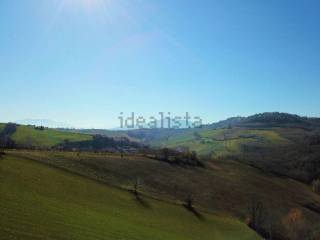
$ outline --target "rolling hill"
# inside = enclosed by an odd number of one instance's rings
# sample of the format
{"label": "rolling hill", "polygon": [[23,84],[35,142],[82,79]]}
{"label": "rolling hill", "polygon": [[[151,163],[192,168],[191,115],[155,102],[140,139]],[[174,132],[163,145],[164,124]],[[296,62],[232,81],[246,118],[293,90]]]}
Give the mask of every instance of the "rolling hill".
{"label": "rolling hill", "polygon": [[[264,231],[271,231],[275,235],[274,239],[286,239],[288,232],[282,221],[290,211],[298,209],[303,217],[305,224],[311,228],[313,234],[320,237],[320,196],[313,191],[312,184],[320,179],[320,130],[319,119],[302,117],[283,113],[264,113],[245,118],[238,117],[193,129],[142,129],[129,131],[44,129],[32,126],[24,126],[0,125],[0,136],[15,142],[23,148],[33,146],[42,151],[18,150],[6,151],[9,158],[38,162],[121,189],[130,190],[137,179],[142,181],[140,191],[151,199],[159,199],[173,205],[182,205],[190,195],[198,210],[239,219],[243,222],[248,218],[248,205],[252,196],[257,195],[268,214],[267,220],[263,225]],[[148,144],[154,149],[171,148],[181,151],[187,149],[198,153],[202,166],[181,165],[166,162],[139,151],[122,151],[137,144]],[[110,151],[103,144],[116,145]],[[128,139],[125,147],[122,142],[124,137]],[[107,136],[110,138],[99,138],[96,134]],[[57,149],[73,151],[74,152],[56,151]],[[57,148],[57,146],[68,146],[68,148]],[[102,145],[95,149],[94,144]]]}
{"label": "rolling hill", "polygon": [[[0,133],[6,135],[18,145],[22,146],[31,147],[40,147],[47,148],[52,147],[56,145],[65,141],[75,142],[82,141],[91,140],[93,136],[79,133],[68,133],[60,131],[54,129],[44,128],[28,125],[29,126],[23,125],[19,125],[8,123],[10,124],[0,124]],[[10,131],[7,131],[10,127]]]}
{"label": "rolling hill", "polygon": [[310,118],[284,113],[263,113],[244,118],[239,117],[230,119],[196,129],[174,130],[145,129],[126,132],[129,137],[137,139],[145,143],[155,147],[166,147],[180,149],[188,149],[194,151],[208,159],[229,158],[251,165],[265,171],[293,178],[303,182],[310,183],[316,179],[320,178],[320,163],[318,160],[320,157],[320,119],[316,118]]}
{"label": "rolling hill", "polygon": [[[246,117],[235,117],[199,128],[187,129],[143,129],[128,131],[90,130],[68,130],[40,129],[36,127],[19,125],[12,130],[8,136],[15,143],[21,146],[31,146],[39,148],[50,148],[60,146],[65,142],[70,142],[68,149],[73,149],[91,150],[96,142],[100,147],[95,150],[119,150],[119,147],[103,148],[103,141],[94,142],[93,135],[97,134],[116,139],[126,138],[133,142],[151,146],[155,148],[170,148],[180,150],[196,151],[203,159],[231,158],[243,163],[256,167],[264,171],[293,178],[309,184],[320,177],[320,164],[318,160],[320,156],[320,120],[316,118],[310,118],[284,113],[264,113]],[[0,134],[7,128],[5,126]],[[131,145],[136,148],[135,144]]]}
{"label": "rolling hill", "polygon": [[131,193],[111,187],[78,175],[22,158],[14,157],[9,155],[0,160],[0,239],[6,240],[15,239],[62,239],[91,239],[124,239],[185,240],[208,239],[231,240],[237,239],[249,240],[260,239],[257,235],[242,223],[227,217],[220,217],[203,213],[201,220],[191,212],[180,206],[144,197],[138,200]]}
{"label": "rolling hill", "polygon": [[73,128],[73,126],[69,124],[48,119],[24,119],[15,121],[14,122],[21,125],[26,125],[43,126],[49,128]]}
{"label": "rolling hill", "polygon": [[139,155],[129,154],[122,157],[115,153],[88,153],[45,151],[20,151],[13,150],[7,151],[7,155],[18,159],[38,162],[61,169],[122,189],[131,190],[137,178],[140,182],[139,189],[144,195],[154,199],[158,199],[181,206],[186,200],[188,196],[192,196],[194,204],[199,211],[231,217],[244,221],[249,217],[248,207],[251,197],[258,196],[262,205],[267,214],[264,226],[267,230],[272,223],[274,239],[282,239],[286,232],[281,220],[293,209],[299,209],[302,213],[307,224],[315,231],[319,228],[320,214],[320,196],[313,192],[311,187],[289,178],[280,177],[236,161],[223,159],[205,163],[207,167],[189,167],[174,165]]}

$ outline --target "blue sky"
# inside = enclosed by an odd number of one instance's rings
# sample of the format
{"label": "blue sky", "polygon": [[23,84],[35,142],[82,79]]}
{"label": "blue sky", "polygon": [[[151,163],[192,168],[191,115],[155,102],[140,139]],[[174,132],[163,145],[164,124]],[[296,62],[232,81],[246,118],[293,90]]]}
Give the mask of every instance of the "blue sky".
{"label": "blue sky", "polygon": [[51,119],[78,127],[108,128],[119,126],[118,116],[121,111],[128,115],[133,111],[138,115],[157,116],[158,112],[170,112],[174,115],[183,115],[187,111],[192,115],[201,116],[205,122],[211,122],[238,115],[244,116],[267,111],[279,111],[311,116],[320,116],[320,80],[320,5],[319,1],[271,0],[267,1],[247,0],[202,0],[198,1],[170,0],[0,0],[0,46],[1,114],[0,121],[5,122],[28,118]]}

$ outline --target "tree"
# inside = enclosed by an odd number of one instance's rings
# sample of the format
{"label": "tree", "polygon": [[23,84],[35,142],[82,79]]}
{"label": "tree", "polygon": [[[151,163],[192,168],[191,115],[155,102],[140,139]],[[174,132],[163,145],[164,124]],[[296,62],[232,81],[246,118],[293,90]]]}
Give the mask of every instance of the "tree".
{"label": "tree", "polygon": [[0,159],[2,159],[5,154],[6,153],[2,150],[0,150]]}
{"label": "tree", "polygon": [[0,145],[2,149],[11,148],[15,148],[16,146],[15,142],[9,137],[11,136],[5,135],[4,136],[0,136]]}
{"label": "tree", "polygon": [[263,230],[263,226],[267,218],[267,213],[262,201],[261,200],[258,196],[254,195],[253,194],[250,198],[248,205],[248,213],[249,215],[247,220],[248,226],[252,228],[254,230],[259,233],[264,232]]}
{"label": "tree", "polygon": [[297,208],[292,208],[288,213],[282,220],[282,223],[287,231],[287,232],[289,239],[296,240],[300,240],[302,239],[307,240],[312,239],[311,229],[309,227],[306,222],[303,214],[301,210]]}
{"label": "tree", "polygon": [[1,137],[0,135],[0,151],[3,152],[6,146],[5,137]]}
{"label": "tree", "polygon": [[141,182],[140,177],[136,177],[133,182],[133,192],[136,197],[139,196],[139,190],[141,186]]}
{"label": "tree", "polygon": [[44,131],[45,129],[45,127],[43,126],[35,126],[34,128],[37,130]]}
{"label": "tree", "polygon": [[193,199],[192,194],[188,194],[185,200],[185,207],[189,209],[193,209],[193,201],[194,203]]}
{"label": "tree", "polygon": [[316,179],[318,180],[314,180],[312,183],[312,189],[315,193],[320,194],[320,179]]}
{"label": "tree", "polygon": [[170,153],[169,155],[170,150],[167,148],[163,148],[162,151],[162,155],[164,160],[167,161],[169,160],[169,157]]}
{"label": "tree", "polygon": [[198,157],[196,151],[192,151],[191,154],[191,160],[194,161],[198,161]]}

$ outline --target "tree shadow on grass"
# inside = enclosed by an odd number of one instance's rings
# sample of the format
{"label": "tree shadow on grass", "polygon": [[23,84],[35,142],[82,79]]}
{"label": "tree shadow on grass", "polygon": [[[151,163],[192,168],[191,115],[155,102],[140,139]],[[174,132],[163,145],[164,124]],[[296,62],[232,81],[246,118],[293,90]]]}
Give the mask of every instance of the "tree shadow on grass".
{"label": "tree shadow on grass", "polygon": [[2,160],[6,154],[5,152],[0,150],[0,160]]}
{"label": "tree shadow on grass", "polygon": [[133,191],[130,191],[134,197],[134,198],[138,204],[145,208],[151,208],[151,206],[142,196],[142,195],[137,193]]}
{"label": "tree shadow on grass", "polygon": [[195,216],[201,221],[205,221],[206,220],[204,216],[198,211],[193,207],[191,205],[191,207],[185,204],[183,204],[183,206],[186,210],[190,212]]}

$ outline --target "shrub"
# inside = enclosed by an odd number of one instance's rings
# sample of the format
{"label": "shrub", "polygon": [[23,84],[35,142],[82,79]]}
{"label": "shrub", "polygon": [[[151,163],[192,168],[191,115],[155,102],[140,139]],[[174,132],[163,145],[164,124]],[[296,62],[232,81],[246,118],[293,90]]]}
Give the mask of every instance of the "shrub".
{"label": "shrub", "polygon": [[4,157],[3,156],[5,155],[5,152],[1,150],[0,151],[0,159]]}
{"label": "shrub", "polygon": [[316,179],[318,180],[314,180],[312,183],[312,189],[315,193],[320,194],[320,179]]}
{"label": "shrub", "polygon": [[289,239],[296,240],[307,239],[312,239],[311,236],[311,231],[309,227],[301,210],[297,208],[292,208],[288,213],[282,220],[283,225],[287,231],[287,236],[288,234]]}
{"label": "shrub", "polygon": [[265,224],[267,217],[267,213],[262,201],[258,196],[254,195],[252,195],[249,200],[248,205],[248,213],[249,215],[247,219],[247,223],[251,228],[261,234],[263,226]]}

